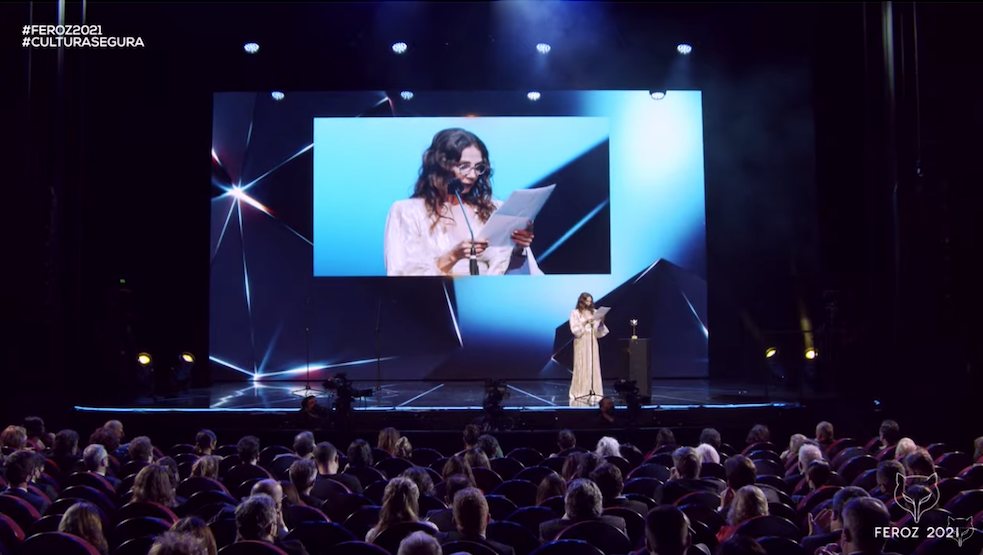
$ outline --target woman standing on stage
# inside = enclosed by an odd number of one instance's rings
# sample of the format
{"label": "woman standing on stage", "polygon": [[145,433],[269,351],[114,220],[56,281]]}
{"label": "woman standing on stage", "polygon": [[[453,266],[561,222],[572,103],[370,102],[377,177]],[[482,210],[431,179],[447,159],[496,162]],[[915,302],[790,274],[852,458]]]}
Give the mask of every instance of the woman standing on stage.
{"label": "woman standing on stage", "polygon": [[[570,329],[574,336],[573,373],[569,394],[570,405],[595,405],[603,395],[597,339],[606,336],[609,331],[602,319],[594,320],[595,309],[592,296],[585,292],[579,296],[576,307],[571,313],[569,321]],[[590,395],[592,388],[595,395]]]}

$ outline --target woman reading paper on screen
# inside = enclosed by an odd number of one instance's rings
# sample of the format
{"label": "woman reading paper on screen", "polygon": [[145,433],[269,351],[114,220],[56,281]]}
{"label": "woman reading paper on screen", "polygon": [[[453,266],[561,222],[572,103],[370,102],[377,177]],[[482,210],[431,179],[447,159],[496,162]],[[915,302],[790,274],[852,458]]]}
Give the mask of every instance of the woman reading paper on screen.
{"label": "woman reading paper on screen", "polygon": [[[478,264],[478,273],[482,275],[501,275],[507,273],[541,274],[529,248],[534,237],[531,229],[514,230],[512,234],[513,247],[490,247],[481,237],[481,229],[502,202],[492,199],[491,180],[492,171],[486,146],[477,136],[463,129],[453,128],[440,131],[433,138],[432,143],[425,153],[412,198],[395,202],[390,209],[386,224],[384,250],[387,276],[444,276],[469,274],[472,245],[469,223],[475,238],[473,245]],[[453,191],[455,187],[459,190],[463,206]]]}
{"label": "woman reading paper on screen", "polygon": [[573,374],[569,394],[570,405],[593,405],[604,396],[602,386],[597,339],[606,336],[609,331],[602,319],[596,319],[592,296],[585,292],[579,295],[576,307],[570,314],[569,325],[574,336],[573,353]]}

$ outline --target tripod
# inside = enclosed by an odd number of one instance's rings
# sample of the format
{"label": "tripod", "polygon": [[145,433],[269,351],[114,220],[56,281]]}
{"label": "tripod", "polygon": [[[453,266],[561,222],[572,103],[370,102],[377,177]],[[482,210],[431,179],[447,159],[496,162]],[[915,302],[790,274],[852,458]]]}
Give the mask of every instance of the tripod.
{"label": "tripod", "polygon": [[311,396],[322,396],[325,392],[321,390],[316,390],[311,387],[310,377],[311,343],[310,310],[311,299],[308,296],[305,318],[305,331],[306,353],[305,387],[291,392],[293,394],[305,398]]}
{"label": "tripod", "polygon": [[595,391],[594,377],[595,373],[594,362],[594,346],[595,339],[594,335],[595,331],[593,318],[588,322],[586,334],[589,335],[587,339],[590,380],[590,386],[589,391],[586,395],[582,395],[574,398],[574,404],[585,398],[586,405],[590,407],[593,398],[600,397]]}

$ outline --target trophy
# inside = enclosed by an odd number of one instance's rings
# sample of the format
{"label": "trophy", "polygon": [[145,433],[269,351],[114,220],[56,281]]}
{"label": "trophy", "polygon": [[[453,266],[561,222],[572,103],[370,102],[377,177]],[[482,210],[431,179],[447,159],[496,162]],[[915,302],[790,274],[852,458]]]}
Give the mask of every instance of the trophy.
{"label": "trophy", "polygon": [[636,319],[631,319],[629,322],[632,328],[632,332],[631,339],[634,340],[638,340],[637,331],[638,320]]}

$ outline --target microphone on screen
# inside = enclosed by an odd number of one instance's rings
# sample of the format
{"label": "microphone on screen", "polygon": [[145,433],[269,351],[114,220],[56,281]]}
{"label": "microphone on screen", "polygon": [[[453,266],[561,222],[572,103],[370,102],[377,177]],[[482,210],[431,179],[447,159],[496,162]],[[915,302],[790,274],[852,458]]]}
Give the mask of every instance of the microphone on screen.
{"label": "microphone on screen", "polygon": [[460,191],[464,188],[464,184],[458,179],[453,179],[448,185],[448,191],[456,196],[469,232],[471,241],[471,245],[469,259],[469,263],[470,275],[479,275],[479,271],[475,245],[475,238],[463,201]]}

